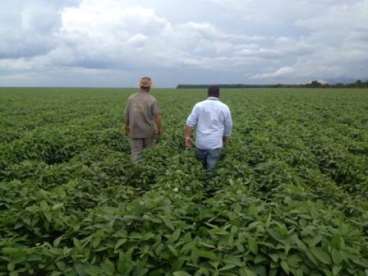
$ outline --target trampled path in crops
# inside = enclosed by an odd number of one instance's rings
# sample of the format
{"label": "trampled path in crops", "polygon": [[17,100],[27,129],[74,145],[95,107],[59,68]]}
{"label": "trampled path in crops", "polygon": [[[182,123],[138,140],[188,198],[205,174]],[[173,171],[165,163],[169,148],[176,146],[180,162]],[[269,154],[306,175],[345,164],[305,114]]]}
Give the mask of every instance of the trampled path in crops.
{"label": "trampled path in crops", "polygon": [[0,266],[0,275],[7,275],[11,272],[22,274],[85,275],[299,275],[365,275],[368,270],[368,91],[361,89],[278,89],[224,90],[221,99],[231,107],[235,126],[232,139],[214,177],[207,182],[203,171],[193,152],[183,149],[183,128],[185,120],[194,103],[205,97],[205,90],[153,90],[162,108],[165,133],[157,146],[145,152],[144,161],[136,165],[129,162],[129,141],[120,134],[123,106],[134,89],[0,89]]}

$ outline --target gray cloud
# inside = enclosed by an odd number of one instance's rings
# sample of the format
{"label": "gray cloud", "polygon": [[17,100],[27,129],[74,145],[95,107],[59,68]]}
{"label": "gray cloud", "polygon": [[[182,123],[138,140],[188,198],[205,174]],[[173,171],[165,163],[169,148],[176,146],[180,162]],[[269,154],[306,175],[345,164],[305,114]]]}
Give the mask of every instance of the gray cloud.
{"label": "gray cloud", "polygon": [[0,23],[0,35],[2,39],[0,41],[0,59],[17,58],[28,58],[34,56],[45,54],[54,47],[56,47],[55,33],[57,33],[61,26],[60,14],[65,6],[78,3],[75,1],[49,1],[35,0],[23,1],[19,0],[11,1],[6,0],[1,2]]}
{"label": "gray cloud", "polygon": [[63,80],[70,85],[124,86],[135,85],[138,77],[143,74],[149,74],[155,77],[159,86],[172,86],[179,82],[260,82],[303,82],[315,79],[324,80],[342,78],[367,78],[362,68],[368,65],[367,53],[368,49],[368,0],[353,0],[348,2],[340,0],[306,1],[279,0],[275,1],[257,0],[189,0],[184,4],[176,1],[110,0],[52,1],[32,0],[26,1],[3,2],[0,17],[0,85],[63,85]]}

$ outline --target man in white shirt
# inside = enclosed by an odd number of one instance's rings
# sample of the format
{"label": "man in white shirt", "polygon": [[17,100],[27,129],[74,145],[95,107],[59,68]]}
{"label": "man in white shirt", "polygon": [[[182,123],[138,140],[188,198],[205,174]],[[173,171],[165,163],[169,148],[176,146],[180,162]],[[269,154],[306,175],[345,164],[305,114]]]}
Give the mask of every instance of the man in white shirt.
{"label": "man in white shirt", "polygon": [[232,127],[232,119],[230,110],[227,105],[221,102],[219,98],[220,94],[219,86],[211,86],[208,90],[208,98],[205,100],[196,104],[193,109],[186,122],[185,131],[185,144],[186,148],[192,148],[193,145],[192,140],[192,133],[194,128],[196,128],[196,141],[195,143],[197,151],[197,156],[209,173],[212,172],[221,155],[222,148],[226,143],[231,135]]}

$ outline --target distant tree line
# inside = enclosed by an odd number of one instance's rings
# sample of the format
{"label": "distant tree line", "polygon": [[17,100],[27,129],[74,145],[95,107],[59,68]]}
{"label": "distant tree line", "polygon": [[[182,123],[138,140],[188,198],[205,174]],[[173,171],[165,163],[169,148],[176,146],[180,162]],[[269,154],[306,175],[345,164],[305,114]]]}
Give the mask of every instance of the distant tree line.
{"label": "distant tree line", "polygon": [[[323,83],[316,80],[306,84],[218,84],[216,85],[222,88],[368,88],[368,80],[366,81],[357,80],[357,81],[350,83],[334,83],[336,84]],[[211,85],[205,84],[179,84],[176,89],[206,89]]]}

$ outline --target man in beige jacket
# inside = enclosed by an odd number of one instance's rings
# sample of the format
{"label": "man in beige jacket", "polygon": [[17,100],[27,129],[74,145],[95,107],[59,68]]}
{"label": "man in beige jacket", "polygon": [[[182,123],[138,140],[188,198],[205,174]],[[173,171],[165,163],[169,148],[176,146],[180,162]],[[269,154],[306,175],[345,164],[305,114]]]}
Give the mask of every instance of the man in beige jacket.
{"label": "man in beige jacket", "polygon": [[131,151],[131,158],[134,163],[139,160],[141,152],[146,148],[153,146],[155,139],[159,137],[163,132],[161,122],[161,118],[159,106],[157,100],[153,96],[149,94],[152,84],[151,78],[147,77],[143,77],[140,81],[139,85],[140,89],[138,92],[130,96],[127,103],[124,114],[125,124],[125,133],[130,137]]}

